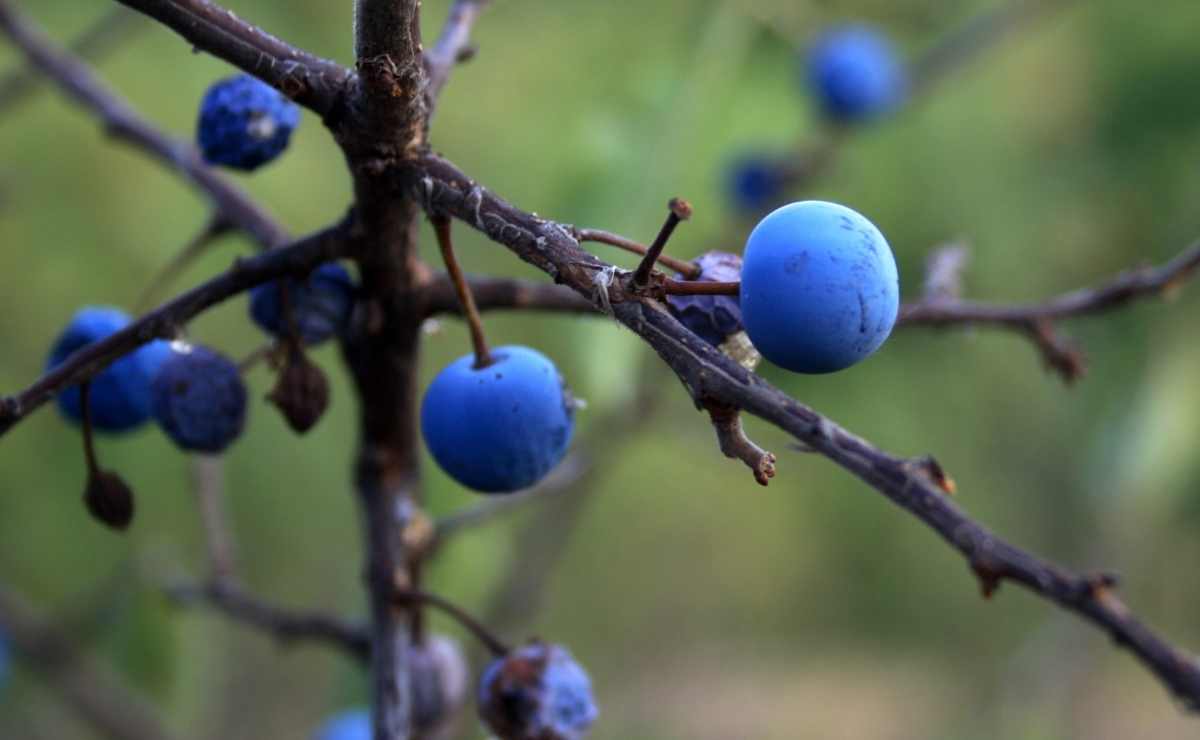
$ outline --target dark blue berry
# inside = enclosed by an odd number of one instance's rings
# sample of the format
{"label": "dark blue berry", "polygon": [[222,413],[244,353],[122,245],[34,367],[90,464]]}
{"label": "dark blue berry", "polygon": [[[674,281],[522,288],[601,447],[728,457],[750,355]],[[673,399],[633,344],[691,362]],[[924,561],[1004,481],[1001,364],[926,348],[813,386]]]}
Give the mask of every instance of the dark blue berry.
{"label": "dark blue berry", "polygon": [[360,708],[344,711],[329,718],[318,730],[314,736],[314,740],[372,740],[373,732],[370,714],[368,710]]}
{"label": "dark blue berry", "polygon": [[[669,295],[666,300],[672,311],[682,323],[713,346],[720,346],[728,336],[742,331],[742,310],[737,296]],[[742,258],[736,254],[715,251],[704,254],[694,261],[702,270],[697,280],[712,282],[738,282],[741,278]]]}
{"label": "dark blue berry", "polygon": [[223,451],[239,436],[244,426],[247,394],[238,368],[232,361],[206,347],[174,343],[169,357],[163,364],[152,386],[153,413],[160,427],[181,449],[214,454]]}
{"label": "dark blue berry", "polygon": [[783,196],[787,183],[787,174],[778,159],[757,155],[749,155],[734,161],[728,171],[727,190],[731,202],[738,211],[750,214],[761,214],[776,205]]}
{"label": "dark blue berry", "polygon": [[252,76],[241,74],[220,81],[211,86],[202,100],[197,132],[198,143],[204,158],[208,163],[249,171],[273,160],[287,148],[292,133],[300,122],[300,109],[278,91]]}
{"label": "dark blue berry", "polygon": [[481,717],[492,732],[506,740],[581,740],[599,715],[587,673],[574,659],[565,647],[535,641],[493,661],[483,672],[479,688],[479,708]]}
{"label": "dark blue berry", "polygon": [[552,361],[531,348],[505,345],[491,351],[493,363],[478,369],[473,354],[461,357],[439,373],[426,391],[421,410],[421,428],[428,448],[440,467],[463,486],[485,493],[506,493],[530,487],[539,481],[561,461],[567,450],[573,431],[574,401]]}
{"label": "dark blue berry", "polygon": [[863,25],[846,25],[829,30],[818,39],[808,54],[806,69],[807,79],[824,114],[830,119],[845,122],[857,122],[876,118],[898,108],[906,99],[908,84],[906,69],[887,37],[876,29]]}
{"label": "dark blue berry", "polygon": [[[147,421],[151,412],[150,385],[160,366],[169,354],[169,343],[155,340],[117,360],[91,379],[89,404],[94,429],[108,432],[121,432],[133,429]],[[75,352],[92,343],[106,338],[127,326],[131,319],[117,308],[89,306],[79,310],[53,345],[46,366],[48,370],[57,366]],[[82,408],[79,387],[74,385],[58,395],[58,405],[64,416],[73,422],[82,422]]]}
{"label": "dark blue berry", "polygon": [[326,263],[317,268],[305,279],[289,279],[259,285],[251,291],[250,313],[253,320],[265,331],[279,338],[290,337],[290,326],[284,310],[283,285],[287,286],[286,305],[290,308],[291,319],[305,344],[316,344],[341,333],[349,322],[354,306],[356,287],[348,271],[338,263]]}

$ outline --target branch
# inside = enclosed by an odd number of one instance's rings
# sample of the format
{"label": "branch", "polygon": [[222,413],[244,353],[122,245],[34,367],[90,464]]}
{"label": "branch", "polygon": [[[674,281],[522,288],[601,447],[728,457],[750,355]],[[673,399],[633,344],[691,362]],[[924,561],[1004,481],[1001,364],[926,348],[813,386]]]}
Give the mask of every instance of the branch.
{"label": "branch", "polygon": [[291,610],[268,603],[233,583],[213,581],[207,584],[181,584],[168,587],[167,592],[174,604],[187,607],[205,605],[232,619],[264,632],[286,644],[303,641],[324,643],[348,652],[360,660],[366,660],[370,653],[369,635],[365,627],[324,613]]}
{"label": "branch", "polygon": [[233,12],[207,0],[117,0],[157,20],[183,37],[197,50],[208,52],[259,78],[328,120],[340,105],[342,96],[353,75],[344,67],[295,47],[238,18]]}
{"label": "branch", "polygon": [[124,686],[113,672],[82,653],[71,637],[39,619],[19,597],[0,586],[0,629],[11,641],[17,652],[31,670],[41,675],[81,717],[100,733],[118,740],[170,740],[171,736],[162,720],[147,701]]}
{"label": "branch", "polygon": [[424,53],[424,61],[427,77],[425,94],[429,111],[433,111],[453,68],[456,64],[473,56],[475,51],[470,40],[471,31],[481,12],[489,5],[491,0],[454,0],[441,34],[433,47]]}
{"label": "branch", "polygon": [[244,230],[262,246],[274,246],[288,239],[286,231],[245,192],[214,170],[205,165],[193,145],[170,138],[139,115],[116,93],[94,74],[86,63],[59,48],[33,23],[15,10],[9,0],[0,0],[0,29],[10,37],[31,63],[53,80],[75,101],[98,116],[109,133],[140,149],[181,174],[208,197],[222,218]]}
{"label": "branch", "polygon": [[[150,26],[141,16],[124,8],[112,8],[101,17],[70,44],[71,53],[78,57],[95,63],[116,49],[134,33]],[[35,64],[28,63],[13,70],[0,81],[0,113],[7,112],[29,99],[39,88],[44,78],[42,70]]]}
{"label": "branch", "polygon": [[420,150],[424,144],[427,120],[425,67],[423,63],[418,0],[355,0],[356,39],[355,52],[361,83],[357,104],[364,110],[373,144],[385,158],[407,156]]}
{"label": "branch", "polygon": [[[417,172],[403,172],[404,180],[431,212],[454,215],[597,304],[611,306],[614,318],[643,339],[671,366],[697,404],[715,402],[744,410],[791,434],[798,442],[831,460],[925,523],[965,558],[989,592],[1007,579],[1096,625],[1133,654],[1191,709],[1200,706],[1200,667],[1192,657],[1177,650],[1136,619],[1103,579],[1075,574],[1013,546],[965,515],[924,472],[908,460],[880,450],[746,370],[685,328],[660,303],[632,292],[628,274],[622,274],[581,249],[568,227],[522,211],[486,190],[445,160],[430,154]],[[598,295],[594,278],[599,274],[616,275]]]}
{"label": "branch", "polygon": [[[478,276],[468,276],[468,282],[479,310],[527,310],[595,314],[594,306],[567,287],[540,282],[516,279]],[[426,316],[445,314],[461,315],[454,287],[447,275],[440,273],[426,286]]]}
{"label": "branch", "polygon": [[121,331],[77,351],[26,389],[16,394],[0,399],[0,436],[62,390],[91,378],[117,359],[156,338],[173,338],[183,324],[206,309],[255,286],[287,274],[304,274],[318,264],[342,256],[349,248],[346,224],[342,222],[285,246],[249,258],[238,260],[228,271],[173,299],[135,321]]}

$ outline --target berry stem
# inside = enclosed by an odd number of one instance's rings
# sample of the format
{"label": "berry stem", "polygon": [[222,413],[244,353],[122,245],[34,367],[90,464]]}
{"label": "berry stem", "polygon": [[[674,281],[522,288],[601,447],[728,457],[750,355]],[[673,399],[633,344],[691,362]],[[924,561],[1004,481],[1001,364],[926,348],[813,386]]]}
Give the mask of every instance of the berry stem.
{"label": "berry stem", "polygon": [[668,204],[669,211],[666,221],[652,244],[651,244],[634,274],[633,281],[635,285],[642,286],[646,285],[655,264],[659,259],[667,242],[675,229],[681,221],[691,218],[692,206],[686,201],[680,198],[672,198]]}
{"label": "berry stem", "polygon": [[82,432],[85,457],[89,477],[94,477],[100,473],[94,446],[92,416],[90,408],[90,382],[85,381],[80,386],[80,400],[82,412]]}
{"label": "berry stem", "polygon": [[451,232],[451,223],[448,217],[441,216],[432,216],[431,221],[435,231],[445,266],[453,284],[461,307],[469,327],[476,360],[474,366],[475,370],[486,367],[494,362],[487,344],[480,315],[462,269],[457,260],[453,247]]}
{"label": "berry stem", "polygon": [[[579,241],[587,241],[607,244],[643,256],[647,254],[649,250],[647,246],[611,232],[594,229],[579,229],[576,234]],[[697,279],[701,272],[700,268],[694,263],[675,258],[663,253],[658,256],[658,262],[690,279]]]}
{"label": "berry stem", "polygon": [[737,296],[740,292],[740,282],[693,281],[666,279],[663,283],[663,291],[669,295],[720,295]]}
{"label": "berry stem", "polygon": [[507,654],[512,650],[477,619],[458,606],[438,595],[415,589],[407,589],[395,592],[394,599],[399,606],[406,606],[416,603],[436,608],[449,616],[470,632],[494,655],[499,657]]}

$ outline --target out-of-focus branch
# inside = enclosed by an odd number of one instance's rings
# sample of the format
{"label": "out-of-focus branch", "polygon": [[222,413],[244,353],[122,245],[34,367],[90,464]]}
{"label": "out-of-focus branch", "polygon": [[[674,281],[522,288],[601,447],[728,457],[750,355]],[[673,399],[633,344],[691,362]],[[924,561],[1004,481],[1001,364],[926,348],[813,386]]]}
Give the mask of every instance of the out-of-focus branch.
{"label": "out-of-focus branch", "polygon": [[163,721],[148,702],[125,686],[113,672],[82,652],[71,637],[36,616],[20,597],[0,585],[0,629],[9,639],[26,666],[45,680],[81,718],[102,735],[119,740],[169,740],[172,736]]}
{"label": "out-of-focus branch", "polygon": [[63,389],[89,379],[120,357],[155,338],[173,338],[187,321],[208,308],[255,286],[288,274],[303,274],[322,262],[343,256],[351,247],[345,221],[285,246],[237,262],[228,271],[173,299],[141,317],[122,330],[77,351],[26,389],[0,400],[0,436]]}
{"label": "out-of-focus branch", "polygon": [[123,4],[157,20],[183,37],[197,50],[204,51],[224,60],[272,85],[302,105],[327,118],[334,114],[353,75],[342,66],[295,47],[236,16],[233,12],[207,0],[117,0]]}
{"label": "out-of-focus branch", "polygon": [[[133,34],[150,27],[140,15],[122,7],[109,10],[70,44],[70,50],[75,56],[96,63],[130,39]],[[0,116],[31,98],[45,79],[43,71],[33,63],[26,63],[0,79]]]}
{"label": "out-of-focus branch", "polygon": [[224,476],[225,472],[224,460],[221,456],[193,455],[191,462],[192,487],[196,497],[204,536],[211,582],[217,583],[231,583],[235,574],[235,545],[225,508]]}
{"label": "out-of-focus branch", "polygon": [[[593,305],[568,288],[550,283],[508,278],[498,278],[482,276],[468,276],[468,282],[479,310],[527,310],[592,314],[598,315]],[[440,273],[426,286],[426,316],[445,314],[461,315],[453,284],[445,273]]]}
{"label": "out-of-focus branch", "polygon": [[1047,365],[1069,382],[1081,376],[1084,371],[1083,358],[1078,349],[1056,332],[1054,324],[1060,320],[1101,314],[1121,308],[1134,301],[1168,295],[1192,277],[1200,265],[1200,242],[1190,247],[1169,261],[1157,267],[1144,267],[1127,271],[1099,285],[1069,292],[1038,303],[1016,304],[992,304],[961,300],[955,297],[932,296],[901,307],[899,327],[989,326],[1010,329],[1027,335],[1043,355]]}
{"label": "out-of-focus branch", "polygon": [[471,32],[482,11],[490,4],[491,0],[454,0],[439,38],[431,49],[426,50],[423,56],[427,77],[426,92],[427,104],[431,112],[435,109],[437,101],[455,65],[472,57],[476,51],[471,44]]}
{"label": "out-of-focus branch", "polygon": [[270,635],[284,643],[307,642],[323,643],[346,651],[364,661],[370,654],[370,639],[366,627],[322,612],[293,610],[269,603],[233,583],[213,581],[207,584],[178,584],[167,587],[167,594],[175,604],[188,607],[204,605],[226,616]]}
{"label": "out-of-focus branch", "polygon": [[169,137],[134,111],[120,96],[99,79],[86,63],[59,48],[32,22],[16,11],[9,0],[0,0],[0,29],[10,37],[28,60],[57,84],[74,100],[99,118],[108,132],[150,155],[163,164],[177,171],[207,196],[222,219],[244,230],[262,246],[274,246],[287,240],[287,231],[245,192],[214,170],[205,165],[192,145]]}
{"label": "out-of-focus branch", "polygon": [[627,276],[605,282],[602,295],[597,290],[596,275],[613,273],[613,267],[581,249],[568,226],[526,213],[502,199],[440,157],[429,155],[422,160],[419,172],[397,172],[432,213],[453,215],[594,302],[611,308],[613,317],[648,343],[675,372],[697,405],[715,402],[753,414],[791,434],[800,443],[837,464],[925,523],[966,559],[988,594],[1006,580],[1022,585],[1031,592],[1093,623],[1134,655],[1191,709],[1200,708],[1200,667],[1195,658],[1172,646],[1140,621],[1114,594],[1112,579],[1072,573],[1004,541],[959,508],[931,478],[904,457],[889,454],[780,391],[717,350],[679,323],[660,303],[639,293]]}

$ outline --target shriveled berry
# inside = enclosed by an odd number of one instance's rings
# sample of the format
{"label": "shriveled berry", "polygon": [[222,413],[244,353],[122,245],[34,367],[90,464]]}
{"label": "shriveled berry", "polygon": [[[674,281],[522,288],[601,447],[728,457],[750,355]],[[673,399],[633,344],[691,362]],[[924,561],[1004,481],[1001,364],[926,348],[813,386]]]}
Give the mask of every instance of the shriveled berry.
{"label": "shriveled berry", "polygon": [[104,471],[97,471],[89,477],[84,496],[85,503],[90,514],[98,521],[113,529],[122,530],[126,529],[132,521],[135,510],[134,496],[128,485],[116,474]]}
{"label": "shriveled berry", "polygon": [[441,371],[427,389],[421,408],[421,428],[428,448],[441,468],[462,485],[484,493],[504,493],[531,487],[552,470],[565,455],[572,435],[575,402],[553,362],[535,350],[520,346],[503,346],[490,351],[494,362],[486,367],[475,367],[475,356],[466,354]]}
{"label": "shriveled berry", "polygon": [[173,344],[170,356],[163,364],[152,386],[154,416],[160,427],[183,450],[216,454],[224,450],[239,436],[244,426],[246,407],[246,390],[236,364],[218,353],[205,347],[177,342]]}
{"label": "shriveled berry", "polygon": [[[348,271],[338,263],[327,263],[320,266],[304,279],[288,279],[259,285],[251,291],[250,313],[253,320],[265,331],[279,338],[290,338],[293,327],[305,344],[315,344],[326,340],[342,332],[349,322],[354,306],[356,287]],[[285,305],[290,312],[290,318],[285,309]]]}
{"label": "shriveled berry", "polygon": [[908,84],[906,68],[885,34],[868,25],[852,24],[833,28],[825,32],[810,49],[806,61],[806,73],[809,84],[824,114],[830,119],[843,122],[858,122],[877,118],[899,107],[906,99]]}
{"label": "shriveled berry", "polygon": [[279,156],[287,147],[292,133],[299,123],[301,114],[299,107],[269,85],[248,74],[241,74],[219,81],[210,87],[201,102],[197,133],[198,144],[206,162],[248,171],[253,170]]}
{"label": "shriveled berry", "polygon": [[[147,421],[151,412],[150,388],[152,380],[169,354],[169,343],[157,339],[116,360],[90,380],[89,403],[93,426],[97,430],[108,432],[122,432],[132,430]],[[88,306],[79,310],[53,345],[46,366],[47,370],[57,367],[72,354],[125,328],[130,322],[129,316],[116,307]],[[62,391],[58,397],[58,408],[68,420],[78,423],[83,420],[80,390],[76,385]]]}
{"label": "shriveled berry", "polygon": [[862,215],[841,205],[819,201],[805,201],[784,206],[765,217],[750,234],[744,254],[740,299],[746,333],[762,355],[779,366],[801,373],[825,373],[844,369],[870,356],[887,339],[896,321],[899,305],[898,273],[892,252],[882,233]]}
{"label": "shriveled berry", "polygon": [[276,384],[267,399],[278,408],[293,431],[303,434],[310,430],[322,417],[328,406],[330,393],[328,381],[322,369],[310,361],[302,350],[295,349],[289,352],[283,368],[279,372]]}
{"label": "shriveled berry", "polygon": [[[737,296],[715,295],[668,295],[667,300],[669,306],[678,319],[690,329],[713,346],[720,346],[729,336],[742,331],[742,312]],[[742,258],[736,254],[713,251],[702,255],[693,262],[702,269],[697,281],[716,282],[738,282],[741,278]]]}
{"label": "shriveled berry", "polygon": [[495,660],[483,672],[479,689],[479,709],[481,718],[491,731],[505,740],[581,740],[599,715],[587,673],[574,659],[565,647],[536,641],[515,650],[506,656]]}
{"label": "shriveled berry", "polygon": [[410,662],[414,728],[420,733],[434,733],[454,718],[465,703],[468,689],[469,669],[465,654],[457,641],[445,635],[433,635],[426,638],[423,644],[413,646],[410,656]]}

